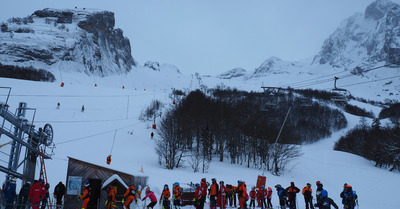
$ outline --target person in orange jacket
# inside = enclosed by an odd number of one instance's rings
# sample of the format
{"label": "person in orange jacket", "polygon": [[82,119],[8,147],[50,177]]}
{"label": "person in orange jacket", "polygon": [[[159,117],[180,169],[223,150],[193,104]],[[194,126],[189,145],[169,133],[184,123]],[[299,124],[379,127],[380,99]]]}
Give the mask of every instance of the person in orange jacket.
{"label": "person in orange jacket", "polygon": [[176,209],[180,208],[181,204],[181,193],[180,189],[179,182],[175,182],[174,185],[173,192],[173,196],[175,209]]}
{"label": "person in orange jacket", "polygon": [[244,181],[239,180],[238,183],[237,193],[238,193],[240,208],[242,209],[247,208],[247,204],[246,202],[249,198],[247,191],[246,185]]}
{"label": "person in orange jacket", "polygon": [[116,197],[115,199],[116,192],[116,188],[111,186],[109,188],[108,194],[108,198],[106,202],[107,208],[108,209],[116,208]]}
{"label": "person in orange jacket", "polygon": [[170,201],[169,199],[171,195],[167,184],[166,185],[165,183],[164,188],[160,197],[160,204],[162,204],[162,209],[170,209]]}
{"label": "person in orange jacket", "polygon": [[217,203],[216,201],[217,195],[219,192],[219,187],[218,183],[217,183],[215,178],[213,178],[212,181],[212,183],[209,190],[210,200],[210,207],[211,209],[215,209],[217,207]]}
{"label": "person in orange jacket", "polygon": [[286,188],[287,192],[288,192],[288,196],[289,208],[292,209],[296,209],[296,194],[300,192],[300,189],[295,186],[294,182],[291,182],[291,186]]}
{"label": "person in orange jacket", "polygon": [[311,184],[309,183],[307,183],[307,186],[303,188],[302,193],[304,196],[305,201],[306,209],[309,209],[309,207],[312,209],[314,209],[314,207],[312,203],[312,193]]}
{"label": "person in orange jacket", "polygon": [[130,206],[134,199],[137,205],[137,196],[135,188],[132,184],[126,191],[124,195],[124,197],[122,201],[122,202],[124,205],[126,209],[130,209]]}
{"label": "person in orange jacket", "polygon": [[87,205],[90,200],[91,194],[91,188],[89,183],[87,181],[84,186],[83,191],[81,195],[79,197],[80,200],[83,200],[82,207],[80,208],[84,209],[87,209]]}

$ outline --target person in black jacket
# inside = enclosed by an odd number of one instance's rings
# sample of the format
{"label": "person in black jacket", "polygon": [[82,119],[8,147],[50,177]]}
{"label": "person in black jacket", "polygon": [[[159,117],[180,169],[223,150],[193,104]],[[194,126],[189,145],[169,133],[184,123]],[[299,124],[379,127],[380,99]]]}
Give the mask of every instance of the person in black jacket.
{"label": "person in black jacket", "polygon": [[23,186],[20,190],[18,197],[18,200],[17,209],[25,209],[27,205],[28,201],[29,198],[27,197],[29,196],[30,184],[29,182],[28,182],[23,185]]}
{"label": "person in black jacket", "polygon": [[308,208],[314,209],[314,207],[312,203],[312,198],[313,200],[312,193],[311,184],[309,183],[307,183],[307,186],[303,188],[302,193],[304,196],[305,203],[306,207],[306,209],[310,209]]}
{"label": "person in black jacket", "polygon": [[351,189],[353,188],[349,185],[345,184],[344,189],[340,195],[341,199],[342,197],[342,202],[345,208],[352,209],[354,209],[356,205],[357,197],[358,199],[356,192]]}
{"label": "person in black jacket", "polygon": [[317,187],[316,192],[316,201],[318,202],[321,197],[320,194],[323,189],[323,184],[319,181],[316,182]]}
{"label": "person in black jacket", "polygon": [[41,209],[46,209],[47,204],[50,196],[49,194],[49,190],[50,186],[49,183],[46,183],[45,185],[45,189],[46,191],[45,196],[42,201]]}
{"label": "person in black jacket", "polygon": [[62,199],[65,194],[65,185],[60,181],[56,186],[54,190],[54,195],[56,199],[56,201],[57,209],[62,207]]}
{"label": "person in black jacket", "polygon": [[294,182],[291,182],[291,186],[286,188],[286,189],[288,193],[288,200],[290,209],[296,209],[296,194],[300,192],[300,189],[295,186]]}
{"label": "person in black jacket", "polygon": [[320,194],[320,198],[318,202],[315,205],[315,207],[319,207],[319,209],[331,209],[331,205],[334,206],[335,209],[338,209],[338,207],[332,199],[328,197],[328,192],[326,190],[322,190]]}

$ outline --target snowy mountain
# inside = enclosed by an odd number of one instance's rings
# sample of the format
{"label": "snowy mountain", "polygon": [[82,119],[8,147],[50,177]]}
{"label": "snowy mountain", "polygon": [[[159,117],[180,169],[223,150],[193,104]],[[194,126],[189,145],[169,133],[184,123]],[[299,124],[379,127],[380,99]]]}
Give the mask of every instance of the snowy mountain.
{"label": "snowy mountain", "polygon": [[123,30],[114,28],[115,22],[114,13],[107,11],[103,11],[84,9],[67,10],[47,9],[35,11],[33,14],[24,18],[10,18],[7,22],[3,22],[1,26],[0,39],[2,40],[0,46],[0,63],[8,65],[25,66],[31,66],[34,68],[48,70],[51,72],[65,71],[63,72],[82,72],[86,74],[92,74],[100,76],[104,76],[129,72],[136,64],[131,54],[130,40],[123,36]]}
{"label": "snowy mountain", "polygon": [[371,66],[380,62],[398,64],[400,60],[400,42],[399,35],[400,27],[399,23],[400,13],[400,9],[399,5],[387,0],[377,0],[369,5],[365,10],[364,14],[358,13],[342,22],[338,29],[325,41],[319,53],[314,58],[313,63],[325,64],[329,64],[335,67],[354,68],[357,66]]}
{"label": "snowy mountain", "polygon": [[[269,86],[301,88],[309,88],[329,90],[333,88],[333,76],[339,77],[338,86],[349,90],[353,96],[377,100],[398,100],[400,93],[400,69],[398,68],[400,60],[400,6],[388,0],[377,0],[369,5],[366,9],[364,13],[357,13],[342,22],[342,23],[324,42],[319,53],[310,59],[306,59],[294,62],[282,60],[276,57],[270,57],[257,68],[253,71],[247,73],[243,71],[236,76],[225,76],[233,74],[235,70],[229,71],[222,74],[218,77],[237,79],[247,83],[258,83],[262,85],[268,84]],[[242,85],[238,88],[247,88],[246,85]],[[380,85],[371,85],[371,83],[377,83]]]}
{"label": "snowy mountain", "polygon": [[247,78],[249,79],[255,77],[261,77],[268,76],[272,74],[290,74],[290,69],[294,68],[298,68],[302,66],[297,62],[292,62],[281,60],[280,58],[274,57],[270,57],[259,66],[261,67],[256,68],[252,74]]}

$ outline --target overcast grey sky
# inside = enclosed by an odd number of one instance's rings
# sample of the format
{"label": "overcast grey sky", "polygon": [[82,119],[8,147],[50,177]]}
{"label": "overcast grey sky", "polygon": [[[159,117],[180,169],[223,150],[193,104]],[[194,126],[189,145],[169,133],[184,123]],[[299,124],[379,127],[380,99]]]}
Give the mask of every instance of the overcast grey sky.
{"label": "overcast grey sky", "polygon": [[[0,9],[0,21],[5,21],[11,17],[23,17],[31,14],[36,10],[46,8],[74,8],[75,6],[108,10],[115,13],[116,26],[124,31],[124,35],[130,39],[133,57],[142,65],[148,60],[174,64],[185,74],[195,73],[216,75],[237,67],[242,67],[251,72],[270,56],[275,56],[287,61],[297,61],[301,59],[312,57],[318,52],[323,42],[339,25],[342,21],[357,12],[362,12],[374,0],[118,0],[114,1],[108,0],[8,0],[2,3]],[[398,4],[400,0],[392,0]]]}

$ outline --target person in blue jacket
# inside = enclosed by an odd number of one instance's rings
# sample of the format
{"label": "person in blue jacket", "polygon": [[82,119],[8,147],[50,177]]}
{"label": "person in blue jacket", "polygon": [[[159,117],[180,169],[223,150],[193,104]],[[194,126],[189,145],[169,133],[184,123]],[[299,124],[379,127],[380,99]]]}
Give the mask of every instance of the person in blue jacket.
{"label": "person in blue jacket", "polygon": [[10,182],[5,186],[4,192],[4,196],[6,204],[6,209],[12,209],[14,204],[14,200],[16,195],[16,182],[15,178],[11,178]]}

